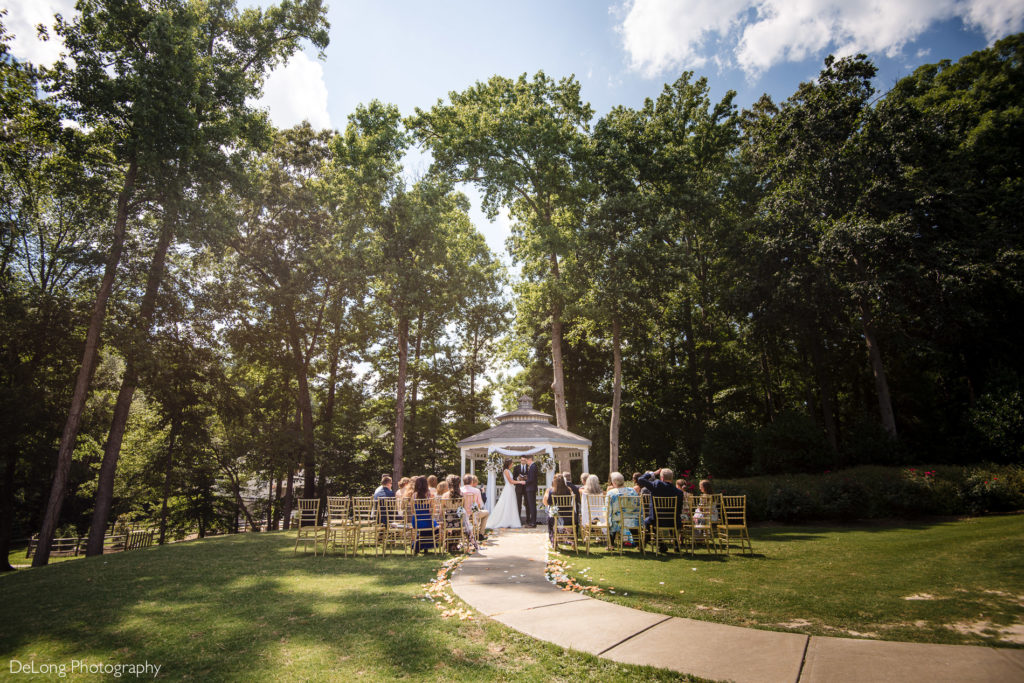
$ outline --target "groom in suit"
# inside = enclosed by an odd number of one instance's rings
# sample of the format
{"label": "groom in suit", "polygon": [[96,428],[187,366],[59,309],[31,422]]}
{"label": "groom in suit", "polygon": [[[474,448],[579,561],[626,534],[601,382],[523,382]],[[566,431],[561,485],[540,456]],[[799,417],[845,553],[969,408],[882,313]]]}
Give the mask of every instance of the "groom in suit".
{"label": "groom in suit", "polygon": [[533,528],[537,526],[537,507],[536,503],[538,483],[537,485],[538,466],[533,460],[533,456],[527,456],[526,459],[528,464],[526,468],[524,485],[518,488],[524,489],[524,498],[526,506],[526,527]]}

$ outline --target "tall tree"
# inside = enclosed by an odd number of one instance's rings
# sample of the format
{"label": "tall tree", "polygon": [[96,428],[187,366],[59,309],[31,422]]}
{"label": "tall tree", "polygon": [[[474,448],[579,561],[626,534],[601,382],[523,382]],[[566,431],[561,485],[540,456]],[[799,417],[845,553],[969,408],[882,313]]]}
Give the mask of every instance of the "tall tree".
{"label": "tall tree", "polygon": [[[177,233],[187,188],[196,193],[198,185],[227,181],[234,154],[229,149],[251,145],[254,131],[258,134],[260,117],[247,100],[258,94],[265,71],[297,50],[301,40],[308,38],[321,50],[327,45],[325,13],[321,0],[308,0],[263,11],[249,10],[241,14],[230,0],[208,5],[190,2],[155,8],[148,16],[137,18],[146,23],[142,39],[155,56],[153,71],[162,78],[161,98],[157,99],[164,125],[178,132],[168,156],[146,170],[157,187],[156,196],[162,208],[161,226],[140,305],[133,343],[127,351],[127,364],[105,449],[86,555],[100,554],[112,499],[114,476],[128,414],[138,380],[138,356],[146,347],[167,253]],[[201,233],[191,237],[201,243]]]}
{"label": "tall tree", "polygon": [[557,426],[568,429],[562,349],[564,296],[560,279],[560,259],[565,255],[567,242],[579,227],[582,179],[579,168],[584,158],[592,109],[580,99],[580,85],[572,76],[556,82],[539,71],[531,81],[525,73],[515,80],[495,76],[460,93],[449,93],[450,104],[439,101],[429,112],[418,109],[407,125],[433,153],[435,168],[461,181],[476,183],[484,192],[484,209],[492,219],[505,206],[517,222],[513,238],[514,256],[528,266],[524,273],[543,282],[541,296],[550,320],[554,402]]}

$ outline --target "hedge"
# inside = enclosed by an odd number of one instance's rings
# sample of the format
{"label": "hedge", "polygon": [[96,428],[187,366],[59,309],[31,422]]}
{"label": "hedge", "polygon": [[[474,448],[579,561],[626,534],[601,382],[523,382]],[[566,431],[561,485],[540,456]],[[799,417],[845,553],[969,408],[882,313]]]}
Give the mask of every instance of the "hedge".
{"label": "hedge", "polygon": [[717,480],[712,478],[714,491],[728,495],[747,495],[748,521],[806,522],[811,521],[906,518],[941,515],[974,515],[1024,510],[1024,467],[1017,465],[978,465],[965,467],[944,465],[931,467],[906,467],[864,466],[833,472],[764,476]]}

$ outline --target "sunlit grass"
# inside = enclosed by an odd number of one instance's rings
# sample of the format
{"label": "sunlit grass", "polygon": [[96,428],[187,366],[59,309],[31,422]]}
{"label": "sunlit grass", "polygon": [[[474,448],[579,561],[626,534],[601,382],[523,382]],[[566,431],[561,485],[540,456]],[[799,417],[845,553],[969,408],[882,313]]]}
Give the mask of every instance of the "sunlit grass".
{"label": "sunlit grass", "polygon": [[622,557],[592,548],[592,555],[560,553],[572,566],[570,571],[584,586],[592,583],[607,588],[601,598],[649,611],[730,624],[819,635],[854,636],[905,641],[1020,646],[1024,641],[1024,515],[1011,515],[929,523],[836,527],[770,526],[751,528],[755,555],[710,556],[704,552],[642,557],[632,550]]}
{"label": "sunlit grass", "polygon": [[[675,673],[623,665],[538,642],[481,616],[472,621],[444,620],[430,602],[415,599],[440,566],[441,557],[317,557],[292,551],[293,536],[283,533],[229,536],[86,559],[0,576],[0,656],[6,669],[8,660],[57,664],[78,659],[106,663],[148,662],[162,666],[160,678],[204,680],[347,680],[358,676],[376,680],[397,678],[464,680],[679,680]],[[88,680],[88,676],[69,677],[65,680]]]}

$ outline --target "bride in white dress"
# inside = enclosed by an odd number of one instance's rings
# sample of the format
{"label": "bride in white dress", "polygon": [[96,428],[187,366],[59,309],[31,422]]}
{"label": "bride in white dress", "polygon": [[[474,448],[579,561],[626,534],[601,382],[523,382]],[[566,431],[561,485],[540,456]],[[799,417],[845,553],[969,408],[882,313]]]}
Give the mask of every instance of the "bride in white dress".
{"label": "bride in white dress", "polygon": [[513,480],[511,472],[511,460],[505,460],[503,474],[505,486],[486,523],[486,528],[490,529],[505,528],[520,528],[521,524],[515,487],[523,485],[523,482],[517,482]]}

